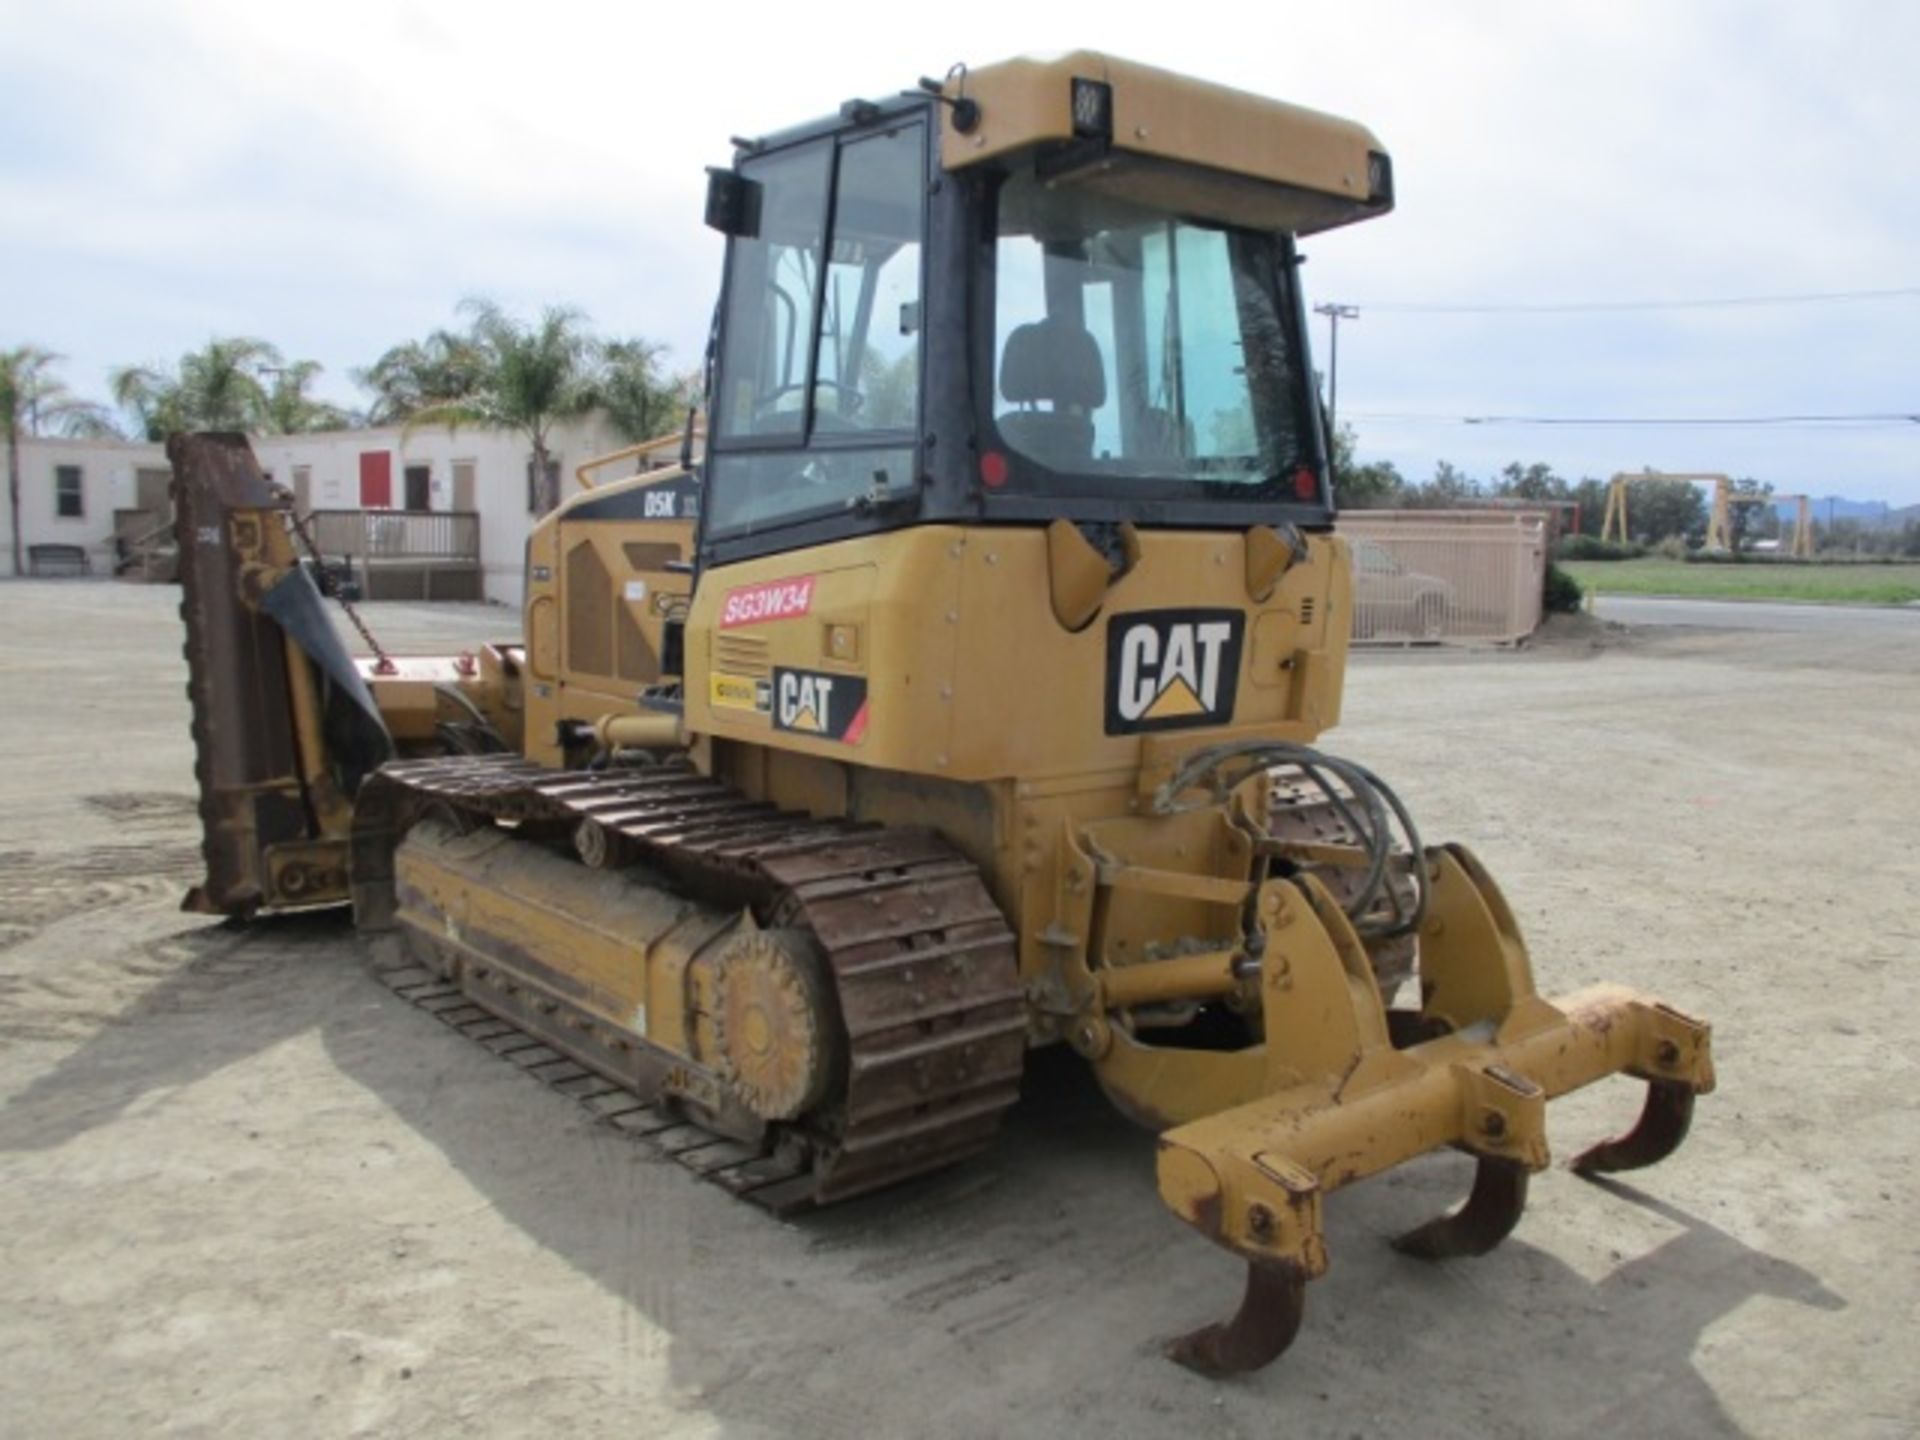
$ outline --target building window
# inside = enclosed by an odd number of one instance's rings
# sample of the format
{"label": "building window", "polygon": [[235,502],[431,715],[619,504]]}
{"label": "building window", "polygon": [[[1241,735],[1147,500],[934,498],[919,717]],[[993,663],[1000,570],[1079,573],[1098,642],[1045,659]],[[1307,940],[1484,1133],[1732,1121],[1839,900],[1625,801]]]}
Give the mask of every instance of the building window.
{"label": "building window", "polygon": [[56,492],[56,514],[58,518],[69,519],[85,518],[82,468],[74,465],[59,465],[55,469]]}

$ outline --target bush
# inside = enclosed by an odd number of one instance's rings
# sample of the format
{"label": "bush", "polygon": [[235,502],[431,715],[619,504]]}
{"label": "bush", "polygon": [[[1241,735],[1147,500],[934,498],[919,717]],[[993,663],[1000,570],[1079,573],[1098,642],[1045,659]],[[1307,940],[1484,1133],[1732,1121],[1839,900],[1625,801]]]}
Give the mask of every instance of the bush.
{"label": "bush", "polygon": [[1577,613],[1581,608],[1583,592],[1579,583],[1571,574],[1550,562],[1546,570],[1543,595],[1543,606],[1547,613]]}
{"label": "bush", "polygon": [[1683,537],[1672,534],[1659,541],[1653,548],[1653,553],[1663,559],[1684,561],[1692,557]]}
{"label": "bush", "polygon": [[1638,558],[1646,554],[1646,546],[1631,542],[1614,542],[1587,535],[1571,535],[1561,539],[1555,549],[1555,559],[1585,561],[1618,561]]}

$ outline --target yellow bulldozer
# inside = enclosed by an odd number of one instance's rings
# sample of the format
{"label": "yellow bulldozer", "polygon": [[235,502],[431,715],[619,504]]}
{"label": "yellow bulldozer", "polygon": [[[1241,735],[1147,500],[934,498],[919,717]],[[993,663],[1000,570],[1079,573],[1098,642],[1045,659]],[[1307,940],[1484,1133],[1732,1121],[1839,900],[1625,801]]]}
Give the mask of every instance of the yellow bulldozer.
{"label": "yellow bulldozer", "polygon": [[966,1160],[991,1143],[1034,1046],[1071,1045],[1121,1111],[1158,1133],[1158,1189],[1173,1212],[1249,1265],[1238,1313],[1172,1343],[1175,1359],[1214,1374],[1262,1366],[1293,1339],[1307,1281],[1326,1270],[1325,1195],[1441,1146],[1479,1158],[1470,1198],[1397,1242],[1428,1259],[1484,1253],[1508,1234],[1547,1155],[1546,1100],[1617,1072],[1649,1085],[1638,1126],[1574,1162],[1588,1173],[1649,1165],[1677,1146],[1712,1075],[1706,1024],[1617,986],[1542,999],[1518,925],[1491,876],[1462,845],[1427,845],[1392,788],[1362,765],[1314,748],[1339,717],[1352,607],[1303,315],[1298,238],[1384,214],[1394,204],[1390,158],[1367,129],[1325,115],[1086,52],[973,69],[752,141],[710,176],[705,219],[728,240],[700,430],[666,442],[679,460],[587,486],[532,529],[522,639],[451,657],[351,657],[334,634],[288,496],[268,485],[239,436],[178,437],[172,444],[207,874],[188,907],[225,916],[349,903],[394,989],[735,1193],[780,1212],[854,1196]]}

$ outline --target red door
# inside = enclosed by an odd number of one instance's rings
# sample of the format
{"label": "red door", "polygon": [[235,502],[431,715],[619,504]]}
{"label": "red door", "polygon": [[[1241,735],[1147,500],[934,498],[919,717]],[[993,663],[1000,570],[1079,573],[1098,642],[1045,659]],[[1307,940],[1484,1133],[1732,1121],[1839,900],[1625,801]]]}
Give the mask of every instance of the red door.
{"label": "red door", "polygon": [[361,452],[359,459],[360,504],[363,509],[390,508],[392,503],[392,452],[383,451]]}

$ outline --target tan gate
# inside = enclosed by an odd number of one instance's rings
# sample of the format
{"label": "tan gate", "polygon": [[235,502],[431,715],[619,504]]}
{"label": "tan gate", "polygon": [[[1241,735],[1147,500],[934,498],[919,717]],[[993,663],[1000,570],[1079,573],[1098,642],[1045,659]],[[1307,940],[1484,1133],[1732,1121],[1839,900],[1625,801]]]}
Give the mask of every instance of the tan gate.
{"label": "tan gate", "polygon": [[1355,642],[1409,643],[1414,641],[1509,643],[1528,637],[1540,624],[1548,536],[1547,517],[1543,512],[1506,510],[1394,511],[1342,511],[1335,527],[1353,547]]}

